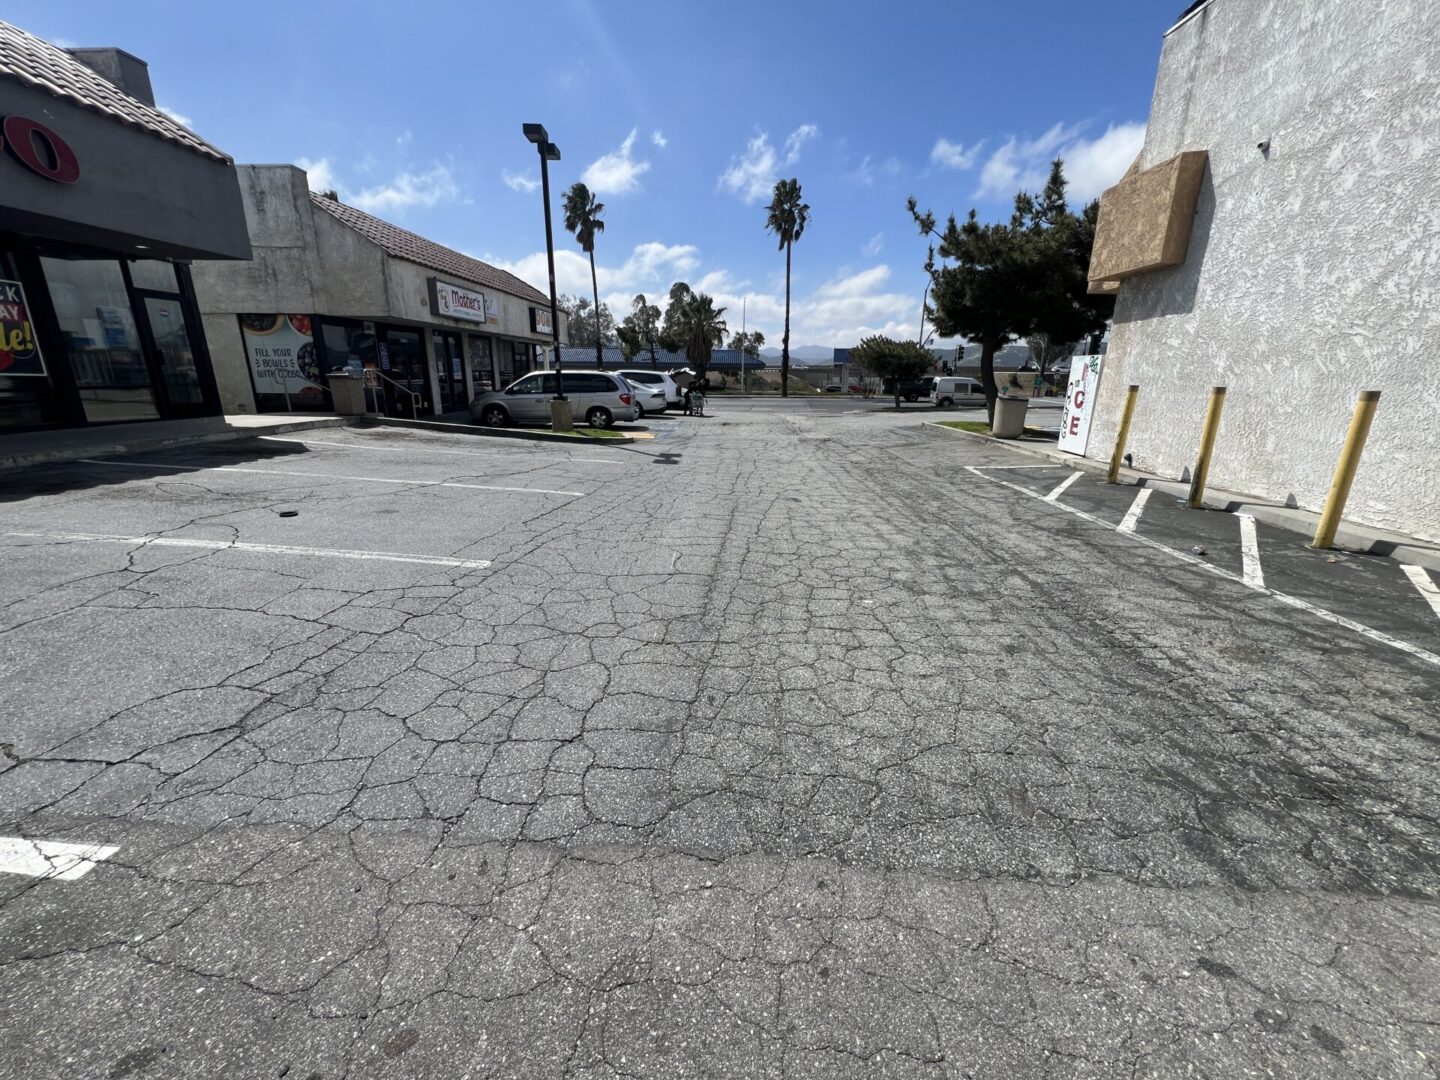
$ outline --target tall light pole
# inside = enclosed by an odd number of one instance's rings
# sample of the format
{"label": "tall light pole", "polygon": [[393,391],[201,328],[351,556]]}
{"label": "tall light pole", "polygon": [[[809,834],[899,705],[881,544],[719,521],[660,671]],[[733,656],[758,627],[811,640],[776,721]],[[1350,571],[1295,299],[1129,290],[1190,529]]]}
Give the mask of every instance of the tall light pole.
{"label": "tall light pole", "polygon": [[742,344],[740,361],[741,369],[742,395],[746,390],[746,351],[748,347],[748,338],[746,322],[746,306],[748,297],[742,297]]}
{"label": "tall light pole", "polygon": [[548,162],[562,160],[558,146],[550,142],[545,127],[538,123],[526,123],[521,126],[525,137],[537,147],[540,159],[549,281],[549,288],[556,382],[556,394],[551,403],[552,430],[568,431],[573,429],[573,418],[570,404],[564,393],[554,256],[550,193],[548,178]]}

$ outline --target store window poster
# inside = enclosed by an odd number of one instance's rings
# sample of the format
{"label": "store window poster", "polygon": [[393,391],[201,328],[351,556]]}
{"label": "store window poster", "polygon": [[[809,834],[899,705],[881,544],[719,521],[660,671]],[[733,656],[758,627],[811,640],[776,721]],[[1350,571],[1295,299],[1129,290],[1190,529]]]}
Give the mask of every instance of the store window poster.
{"label": "store window poster", "polygon": [[0,376],[46,376],[46,370],[22,285],[18,281],[0,280]]}

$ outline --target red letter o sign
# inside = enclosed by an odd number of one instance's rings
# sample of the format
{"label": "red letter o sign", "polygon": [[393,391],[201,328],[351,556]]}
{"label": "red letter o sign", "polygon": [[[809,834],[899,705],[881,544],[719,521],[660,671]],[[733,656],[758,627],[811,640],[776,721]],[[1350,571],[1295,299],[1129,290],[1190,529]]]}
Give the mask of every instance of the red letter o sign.
{"label": "red letter o sign", "polygon": [[[35,121],[19,116],[8,116],[3,123],[4,140],[12,154],[23,164],[38,175],[55,182],[68,184],[77,181],[80,175],[78,159],[67,143],[56,133]],[[44,144],[46,153],[42,154],[37,145],[37,139]]]}

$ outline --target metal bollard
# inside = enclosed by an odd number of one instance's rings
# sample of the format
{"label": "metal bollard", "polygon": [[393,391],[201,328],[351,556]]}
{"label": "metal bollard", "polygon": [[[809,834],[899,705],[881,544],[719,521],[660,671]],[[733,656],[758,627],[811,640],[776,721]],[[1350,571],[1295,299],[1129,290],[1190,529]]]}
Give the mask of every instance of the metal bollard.
{"label": "metal bollard", "polygon": [[1356,404],[1341,453],[1313,541],[1314,548],[1327,549],[1332,547],[1380,397],[1380,390],[1368,390],[1362,392]]}
{"label": "metal bollard", "polygon": [[1226,393],[1224,385],[1212,388],[1202,431],[1202,436],[1199,454],[1192,478],[1188,501],[1190,508],[1199,508],[1202,503],[1207,477]]}
{"label": "metal bollard", "polygon": [[1111,457],[1107,479],[1108,484],[1116,484],[1121,463],[1136,402],[1139,386],[1132,383],[1127,390],[1127,395],[1116,439],[1115,447]]}

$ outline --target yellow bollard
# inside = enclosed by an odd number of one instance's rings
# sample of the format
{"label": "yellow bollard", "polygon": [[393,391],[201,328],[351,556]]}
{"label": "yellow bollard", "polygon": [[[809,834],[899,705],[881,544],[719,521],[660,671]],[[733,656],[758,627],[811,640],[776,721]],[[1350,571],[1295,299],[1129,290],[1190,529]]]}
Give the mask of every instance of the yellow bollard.
{"label": "yellow bollard", "polygon": [[1126,399],[1116,439],[1115,447],[1111,457],[1107,479],[1108,484],[1117,484],[1118,474],[1126,443],[1139,389],[1138,385],[1133,384],[1128,387]]}
{"label": "yellow bollard", "polygon": [[1378,406],[1380,390],[1368,390],[1362,392],[1354,410],[1342,451],[1317,528],[1313,542],[1314,548],[1327,549],[1332,547],[1371,424]]}
{"label": "yellow bollard", "polygon": [[1224,385],[1212,388],[1202,431],[1202,436],[1199,454],[1192,478],[1188,501],[1190,508],[1199,508],[1202,504],[1203,496],[1214,446],[1226,393]]}

